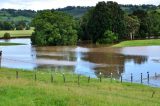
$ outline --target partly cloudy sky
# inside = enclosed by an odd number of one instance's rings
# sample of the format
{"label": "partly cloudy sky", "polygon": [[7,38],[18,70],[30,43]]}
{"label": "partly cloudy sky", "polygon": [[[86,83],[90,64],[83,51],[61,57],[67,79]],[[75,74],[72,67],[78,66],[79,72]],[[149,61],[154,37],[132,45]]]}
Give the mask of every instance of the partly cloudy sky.
{"label": "partly cloudy sky", "polygon": [[[68,6],[95,6],[98,1],[112,1],[110,0],[0,0],[0,8],[6,8],[23,9],[27,9],[38,10],[47,9],[56,8],[60,8]],[[113,0],[119,3],[120,4],[151,4],[158,5],[160,4],[160,0]]]}

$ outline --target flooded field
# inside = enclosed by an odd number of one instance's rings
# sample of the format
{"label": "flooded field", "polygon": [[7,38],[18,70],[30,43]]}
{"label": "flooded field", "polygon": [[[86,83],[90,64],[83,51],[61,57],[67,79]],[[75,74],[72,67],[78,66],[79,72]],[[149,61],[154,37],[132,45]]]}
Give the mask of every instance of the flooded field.
{"label": "flooded field", "polygon": [[[85,46],[59,46],[39,47],[31,46],[31,42],[30,39],[12,39],[10,40],[0,40],[0,42],[9,42],[24,43],[27,45],[9,46],[0,46],[0,51],[1,49],[3,53],[2,58],[2,66],[4,67],[15,68],[32,69],[36,68],[51,69],[55,69],[53,70],[60,69],[65,70],[76,73],[76,74],[80,74],[93,77],[97,77],[98,76],[100,72],[106,77],[110,77],[111,73],[113,73],[113,77],[117,79],[119,79],[121,75],[123,76],[123,80],[130,81],[131,72],[133,75],[134,82],[139,82],[140,80],[140,74],[143,73],[144,83],[146,83],[147,72],[151,73],[150,74],[151,79],[150,81],[152,85],[156,86],[160,86],[160,74],[160,46],[156,46],[136,47],[114,48],[109,47],[105,46],[97,46],[93,45]],[[155,76],[155,72],[156,74],[156,79]]]}

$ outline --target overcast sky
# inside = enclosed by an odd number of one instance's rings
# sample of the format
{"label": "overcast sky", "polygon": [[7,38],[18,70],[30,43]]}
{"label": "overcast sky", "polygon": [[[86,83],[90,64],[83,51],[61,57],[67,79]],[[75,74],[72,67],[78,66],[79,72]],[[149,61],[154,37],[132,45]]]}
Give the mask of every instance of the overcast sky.
{"label": "overcast sky", "polygon": [[[68,6],[95,6],[98,1],[112,1],[110,0],[0,0],[0,8],[6,8],[23,9],[27,9],[38,10],[47,9],[56,8],[60,8]],[[160,0],[113,0],[119,3],[120,4],[151,4],[158,5],[160,4]]]}

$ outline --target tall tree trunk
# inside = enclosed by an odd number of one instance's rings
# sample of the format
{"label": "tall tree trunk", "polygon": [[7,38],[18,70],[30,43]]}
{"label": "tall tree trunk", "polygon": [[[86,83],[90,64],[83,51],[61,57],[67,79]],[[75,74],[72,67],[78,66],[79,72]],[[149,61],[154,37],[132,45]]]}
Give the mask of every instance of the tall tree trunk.
{"label": "tall tree trunk", "polygon": [[130,40],[134,39],[132,37],[132,33],[130,33]]}

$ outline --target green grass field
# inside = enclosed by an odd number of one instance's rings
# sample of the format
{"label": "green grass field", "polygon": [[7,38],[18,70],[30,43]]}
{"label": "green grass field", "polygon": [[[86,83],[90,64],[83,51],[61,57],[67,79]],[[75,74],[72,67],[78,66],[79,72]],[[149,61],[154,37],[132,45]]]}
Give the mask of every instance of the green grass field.
{"label": "green grass field", "polygon": [[[118,81],[113,81],[111,84],[110,80],[106,79],[103,78],[101,83],[98,79],[91,79],[89,84],[86,77],[80,77],[80,83],[78,86],[77,81],[77,75],[76,75],[69,73],[65,73],[66,82],[64,84],[62,74],[57,72],[58,73],[52,73],[53,75],[53,82],[51,82],[51,71],[47,70],[43,71],[33,72],[14,69],[1,68],[0,71],[0,105],[3,106],[12,106],[10,105],[17,106],[72,106],[159,106],[160,102],[160,88],[155,88],[137,84],[125,83],[121,83]],[[16,79],[16,71],[20,72],[19,73],[19,77],[20,78]],[[34,78],[36,72],[36,76],[37,80],[35,82]]]}
{"label": "green grass field", "polygon": [[124,47],[137,46],[153,46],[160,45],[160,39],[153,39],[149,40],[139,40],[125,41],[121,42],[118,44],[113,45],[112,47]]}
{"label": "green grass field", "polygon": [[34,32],[34,30],[32,29],[30,30],[10,30],[0,31],[0,37],[3,37],[5,35],[3,34],[7,32],[8,33],[10,33],[11,37],[18,37],[31,36],[32,32]]}

